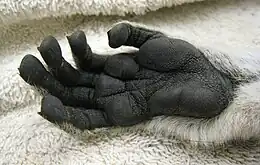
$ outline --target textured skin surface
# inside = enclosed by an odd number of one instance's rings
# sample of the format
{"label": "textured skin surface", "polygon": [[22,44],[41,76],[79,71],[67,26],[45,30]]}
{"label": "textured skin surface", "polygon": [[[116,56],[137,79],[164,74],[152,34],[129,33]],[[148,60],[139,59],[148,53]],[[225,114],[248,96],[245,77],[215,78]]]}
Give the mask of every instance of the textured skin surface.
{"label": "textured skin surface", "polygon": [[63,58],[60,46],[56,39],[52,36],[45,37],[38,49],[41,55],[48,67],[49,73],[44,67],[40,61],[32,55],[26,55],[22,60],[19,68],[20,76],[29,84],[45,89],[49,94],[43,98],[41,111],[39,114],[51,122],[68,122],[81,129],[91,129],[101,127],[105,127],[113,125],[128,126],[134,125],[158,115],[178,115],[186,117],[209,118],[219,115],[228,105],[232,99],[233,91],[233,86],[230,79],[214,67],[199,49],[187,42],[179,39],[170,38],[159,32],[136,26],[133,26],[127,23],[121,23],[116,25],[107,32],[110,48],[117,48],[124,46],[132,46],[138,48],[138,51],[131,53],[122,53],[111,56],[101,56],[93,53],[87,42],[86,37],[83,31],[77,31],[67,37],[69,43],[76,63],[79,70],[75,69]]}
{"label": "textured skin surface", "polygon": [[[71,34],[73,30],[78,29],[84,30],[92,50],[100,54],[107,53],[123,52],[129,47],[124,47],[117,49],[110,49],[107,43],[106,31],[116,22],[121,21],[121,17],[91,17],[78,16],[57,19],[51,18],[29,21],[16,25],[6,27],[1,29],[1,69],[0,76],[2,81],[0,86],[1,96],[0,112],[1,116],[0,125],[0,164],[56,164],[80,165],[84,164],[101,165],[113,164],[136,165],[170,164],[181,165],[189,164],[196,165],[258,165],[260,161],[260,150],[259,143],[252,142],[244,144],[240,141],[237,145],[232,144],[228,145],[224,143],[231,139],[248,139],[260,136],[260,79],[252,83],[241,84],[238,88],[234,101],[217,119],[203,122],[197,120],[175,116],[163,117],[157,117],[149,122],[142,123],[137,125],[141,131],[136,131],[135,126],[127,128],[121,127],[80,131],[73,127],[67,132],[46,120],[37,114],[40,110],[40,101],[42,97],[37,91],[21,79],[17,69],[24,55],[29,52],[37,57],[44,63],[37,49],[44,36],[51,34],[57,38],[62,49],[63,56],[70,64],[75,65],[72,58],[70,48],[64,34]],[[154,29],[158,29],[166,33],[182,38],[203,49],[206,55],[216,67],[235,76],[242,74],[242,78],[259,73],[259,48],[252,54],[249,47],[256,48],[260,46],[259,25],[260,5],[259,0],[223,0],[221,1],[209,1],[209,3],[197,3],[151,12],[144,16],[123,17],[129,21]],[[30,8],[30,3],[20,7],[26,11],[29,8],[42,15],[52,14],[51,10],[57,11],[66,5],[58,6],[65,0],[59,0],[51,6],[45,5],[49,1],[42,1],[34,8]],[[191,147],[193,142],[210,145],[210,147],[204,148]],[[86,3],[82,3],[77,10],[89,12],[91,8],[84,8]],[[140,6],[134,4],[136,9],[144,11]],[[155,136],[162,132],[165,136],[161,137]],[[148,5],[158,4],[163,1],[157,1]],[[221,146],[211,145],[212,143],[221,143]],[[120,0],[113,3],[128,2],[124,0]],[[19,18],[14,9],[15,18]],[[103,10],[108,8],[97,8]],[[40,8],[44,12],[39,12]],[[150,134],[145,131],[149,130]]]}

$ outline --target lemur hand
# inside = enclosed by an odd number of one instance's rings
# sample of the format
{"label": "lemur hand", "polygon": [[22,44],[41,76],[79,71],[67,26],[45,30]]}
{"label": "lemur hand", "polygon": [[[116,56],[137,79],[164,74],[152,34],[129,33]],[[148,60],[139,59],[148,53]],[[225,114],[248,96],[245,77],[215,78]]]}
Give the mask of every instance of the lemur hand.
{"label": "lemur hand", "polygon": [[192,117],[213,117],[219,114],[228,106],[233,94],[232,84],[228,77],[218,71],[198,49],[186,41],[167,37],[163,33],[131,25],[127,23],[121,23],[116,25],[107,32],[110,47],[115,48],[122,46],[132,46],[138,48],[138,51],[131,53],[123,53],[112,55],[98,55],[92,52],[91,48],[87,43],[86,37],[83,31],[77,31],[67,37],[77,68],[72,67],[62,56],[60,45],[54,37],[48,36],[44,39],[38,49],[41,55],[48,67],[48,72],[44,67],[42,63],[33,55],[26,55],[22,60],[19,68],[20,76],[29,84],[46,90],[49,94],[43,97],[40,114],[49,121],[57,123],[68,122],[81,129],[92,129],[100,127],[117,126],[130,126],[160,115],[178,115]]}

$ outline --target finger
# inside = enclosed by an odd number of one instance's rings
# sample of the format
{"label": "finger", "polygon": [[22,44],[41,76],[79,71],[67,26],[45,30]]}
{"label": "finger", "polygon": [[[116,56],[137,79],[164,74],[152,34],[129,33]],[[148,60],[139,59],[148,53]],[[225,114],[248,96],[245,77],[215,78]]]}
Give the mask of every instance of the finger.
{"label": "finger", "polygon": [[94,93],[94,89],[85,87],[66,87],[63,85],[57,80],[46,70],[42,64],[37,58],[32,55],[26,55],[22,60],[19,69],[20,75],[23,79],[26,82],[37,87],[45,89],[47,92],[59,98],[65,105],[72,106],[78,106],[82,107],[89,108],[95,107]]}
{"label": "finger", "polygon": [[41,106],[41,112],[39,112],[40,115],[49,121],[53,123],[70,123],[77,128],[82,129],[80,130],[88,129],[92,129],[111,126],[111,125],[108,121],[104,112],[100,110],[90,109],[84,109],[69,107],[64,106],[60,100],[58,98],[51,95],[47,95],[42,99]]}
{"label": "finger", "polygon": [[162,36],[164,35],[160,32],[156,31],[141,27],[135,26],[130,25],[132,24],[126,23],[120,23],[116,25],[111,29],[107,32],[109,42],[109,46],[112,48],[117,48],[124,45],[125,46],[132,46],[138,48],[139,48],[147,41],[151,39],[157,37]]}
{"label": "finger", "polygon": [[86,71],[90,71],[98,73],[103,71],[104,65],[106,61],[107,57],[108,56],[98,55],[94,53],[93,53],[90,47],[87,43],[87,40],[84,32],[80,30],[76,31],[69,36],[67,36],[67,39],[71,48],[71,52],[72,50],[74,60],[78,68],[79,68]]}
{"label": "finger", "polygon": [[108,57],[107,61],[105,64],[104,72],[109,75],[120,79],[131,79],[135,78],[136,74],[139,70],[139,66],[135,61],[132,54],[118,54],[116,55],[115,55]]}
{"label": "finger", "polygon": [[56,79],[62,83],[63,85],[70,86],[81,86],[79,85],[88,86],[92,87],[92,81],[95,76],[94,74],[89,74],[84,72],[80,72],[70,65],[62,56],[62,54],[60,46],[57,40],[52,36],[49,36],[45,37],[41,44],[38,48],[39,51],[46,64],[47,64],[50,71]]}
{"label": "finger", "polygon": [[195,68],[196,69],[206,64],[202,54],[198,49],[191,44],[183,40],[170,38],[164,35],[163,33],[142,27],[134,26],[128,23],[119,23],[107,32],[108,36],[109,42],[110,47],[115,48],[119,47],[123,45],[128,46],[133,46],[140,49],[136,54],[136,60],[138,64],[145,68],[161,72],[167,72],[175,70],[182,68],[189,72],[193,72]]}

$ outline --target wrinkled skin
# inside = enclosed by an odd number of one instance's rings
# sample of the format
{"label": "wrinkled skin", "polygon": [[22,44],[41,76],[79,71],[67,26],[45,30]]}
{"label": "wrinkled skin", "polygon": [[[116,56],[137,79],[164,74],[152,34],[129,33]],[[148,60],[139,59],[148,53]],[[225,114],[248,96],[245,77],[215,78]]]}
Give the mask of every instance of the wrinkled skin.
{"label": "wrinkled skin", "polygon": [[134,26],[127,23],[121,23],[116,25],[107,32],[110,48],[116,48],[123,46],[132,46],[138,48],[138,51],[131,53],[123,53],[112,55],[98,55],[93,53],[87,42],[86,37],[83,31],[77,31],[67,37],[69,43],[78,69],[73,67],[63,58],[59,44],[54,37],[50,36],[45,37],[38,49],[41,55],[48,67],[48,72],[44,67],[42,63],[34,56],[29,54],[22,59],[19,69],[20,75],[27,83],[46,90],[49,94],[43,97],[40,115],[51,122],[56,123],[68,122],[80,129],[92,129],[101,127],[118,126],[130,126],[160,115],[177,115],[200,118],[209,118],[219,115],[229,104],[232,99],[233,91],[233,86],[230,79],[225,75],[219,72],[199,50],[189,43],[183,40],[170,38],[159,32],[140,27]]}

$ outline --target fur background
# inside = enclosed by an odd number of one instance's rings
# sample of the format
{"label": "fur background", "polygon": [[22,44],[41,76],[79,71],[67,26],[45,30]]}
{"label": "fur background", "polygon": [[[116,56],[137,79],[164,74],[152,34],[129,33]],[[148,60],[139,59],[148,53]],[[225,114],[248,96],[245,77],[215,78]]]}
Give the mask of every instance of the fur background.
{"label": "fur background", "polygon": [[[210,0],[201,2],[187,3],[194,1],[174,0],[147,0],[135,1],[121,0],[117,1],[107,0],[93,0],[89,1],[77,0],[72,1],[66,0],[45,1],[22,0],[16,1],[9,0],[0,2],[0,16],[2,22],[0,28],[0,63],[1,67],[0,78],[0,164],[134,164],[192,164],[196,165],[205,164],[260,164],[260,81],[259,77],[260,65],[260,2],[256,0]],[[172,36],[187,40],[201,48],[206,54],[215,66],[239,80],[247,80],[254,78],[253,82],[241,84],[237,90],[234,102],[218,117],[211,120],[204,120],[176,117],[158,117],[151,121],[127,128],[107,128],[81,132],[68,125],[59,127],[41,118],[37,113],[40,109],[39,101],[41,97],[37,91],[24,83],[18,74],[19,63],[23,56],[29,53],[40,57],[36,48],[40,43],[44,36],[51,34],[57,37],[61,45],[65,58],[70,61],[72,60],[69,47],[64,35],[69,34],[76,29],[81,29],[85,31],[90,45],[95,52],[106,53],[128,50],[132,48],[110,49],[107,43],[106,31],[115,23],[124,19],[153,29],[160,30]]]}

